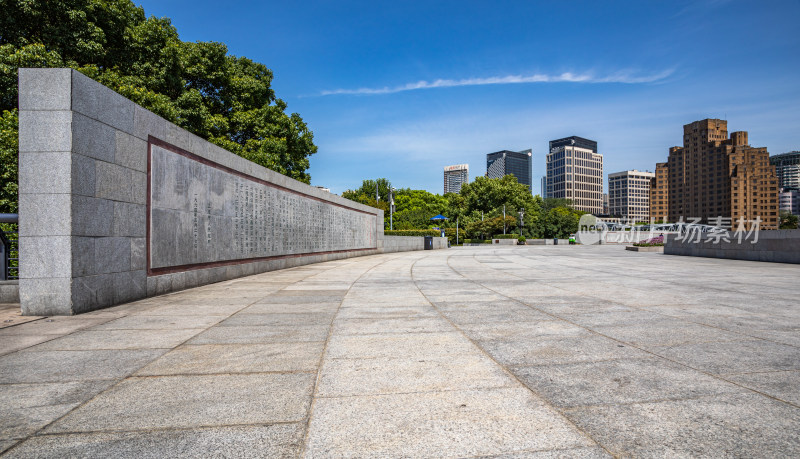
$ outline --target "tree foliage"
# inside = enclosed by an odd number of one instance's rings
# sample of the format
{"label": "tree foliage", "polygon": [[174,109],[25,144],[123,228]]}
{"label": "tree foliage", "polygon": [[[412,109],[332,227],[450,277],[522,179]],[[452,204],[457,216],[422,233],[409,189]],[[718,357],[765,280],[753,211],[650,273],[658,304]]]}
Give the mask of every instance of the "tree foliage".
{"label": "tree foliage", "polygon": [[[21,67],[67,67],[74,68],[170,121],[218,145],[261,165],[309,184],[309,156],[317,152],[312,133],[299,115],[286,113],[287,104],[277,97],[271,87],[273,74],[266,66],[246,58],[230,55],[225,44],[214,42],[183,42],[168,18],[146,17],[144,10],[129,0],[0,0],[0,111],[14,112],[17,107],[17,69]],[[4,191],[12,171],[5,160],[1,171]],[[3,136],[0,148],[4,153],[13,146]]]}
{"label": "tree foliage", "polygon": [[[471,183],[463,185],[459,193],[450,193],[443,196],[422,190],[400,189],[394,192],[395,211],[393,215],[393,228],[397,230],[440,228],[450,229],[459,226],[462,238],[489,238],[497,234],[502,234],[504,225],[507,234],[513,230],[527,237],[542,238],[564,238],[578,230],[578,221],[583,212],[575,210],[567,199],[543,199],[538,196],[532,196],[527,186],[519,184],[512,175],[496,179],[478,177]],[[384,210],[385,228],[389,228],[388,193],[391,185],[387,179],[364,180],[360,188],[343,192],[343,197]],[[434,222],[429,219],[438,214],[442,214],[449,219],[443,222]],[[381,202],[375,203],[375,189],[377,182]],[[505,221],[502,215],[505,205]]]}
{"label": "tree foliage", "polygon": [[18,194],[17,173],[18,164],[17,159],[17,149],[18,138],[17,131],[18,119],[16,110],[4,111],[0,114],[0,212],[9,213],[16,213],[18,208],[18,202],[17,198]]}
{"label": "tree foliage", "polygon": [[779,225],[779,229],[798,229],[798,215],[793,214],[790,212],[785,210],[779,211],[779,218],[780,222]]}

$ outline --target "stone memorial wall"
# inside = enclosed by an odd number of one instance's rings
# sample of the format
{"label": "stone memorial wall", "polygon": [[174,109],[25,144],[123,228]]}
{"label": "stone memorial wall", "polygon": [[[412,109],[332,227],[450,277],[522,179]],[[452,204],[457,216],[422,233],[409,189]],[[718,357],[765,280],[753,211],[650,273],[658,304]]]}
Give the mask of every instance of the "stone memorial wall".
{"label": "stone memorial wall", "polygon": [[148,274],[181,271],[189,268],[238,260],[267,259],[271,257],[322,252],[333,253],[376,248],[377,219],[375,213],[321,200],[224,167],[151,137],[149,141],[148,194]]}
{"label": "stone memorial wall", "polygon": [[257,165],[193,135],[72,69],[19,69],[20,302],[24,315],[74,314],[155,295],[262,272],[347,257],[381,253],[383,249],[383,211],[347,200],[291,179]]}

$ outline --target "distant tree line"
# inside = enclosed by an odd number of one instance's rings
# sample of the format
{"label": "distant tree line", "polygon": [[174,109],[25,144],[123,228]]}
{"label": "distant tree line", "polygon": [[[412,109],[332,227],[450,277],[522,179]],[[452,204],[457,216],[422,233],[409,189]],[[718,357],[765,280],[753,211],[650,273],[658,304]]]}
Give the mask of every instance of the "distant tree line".
{"label": "distant tree line", "polygon": [[238,155],[302,182],[309,183],[309,156],[317,152],[312,133],[299,115],[286,113],[287,104],[277,97],[271,87],[273,74],[266,66],[246,58],[230,55],[222,42],[182,42],[169,18],[146,17],[144,10],[129,0],[0,0],[0,181],[0,212],[15,212],[17,208],[17,69],[21,67],[67,67],[74,68],[170,121]]}
{"label": "distant tree line", "polygon": [[[459,193],[449,193],[443,196],[425,191],[401,188],[394,191],[395,210],[392,225],[395,230],[428,229],[433,227],[454,228],[458,222],[463,238],[489,238],[504,231],[508,233],[514,232],[528,238],[564,238],[577,231],[580,216],[584,213],[573,208],[571,202],[565,199],[543,199],[539,196],[533,196],[527,186],[520,184],[512,174],[498,179],[478,177],[471,183],[463,185]],[[364,180],[358,189],[345,191],[342,196],[351,200],[384,210],[385,228],[389,229],[389,191],[392,185],[384,178],[376,180]],[[449,219],[445,222],[434,222],[429,219],[440,213]],[[503,219],[503,206],[507,216]],[[376,183],[378,195],[376,202]],[[522,219],[518,211],[522,211]]]}

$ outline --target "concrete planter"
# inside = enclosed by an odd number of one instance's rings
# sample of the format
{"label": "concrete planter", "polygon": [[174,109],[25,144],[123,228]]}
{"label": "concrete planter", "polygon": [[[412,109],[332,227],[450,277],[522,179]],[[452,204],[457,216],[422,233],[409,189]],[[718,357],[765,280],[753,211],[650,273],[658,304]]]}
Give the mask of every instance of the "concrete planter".
{"label": "concrete planter", "polygon": [[630,251],[639,252],[645,252],[664,253],[664,246],[636,247],[638,246],[628,246],[627,245],[626,250]]}

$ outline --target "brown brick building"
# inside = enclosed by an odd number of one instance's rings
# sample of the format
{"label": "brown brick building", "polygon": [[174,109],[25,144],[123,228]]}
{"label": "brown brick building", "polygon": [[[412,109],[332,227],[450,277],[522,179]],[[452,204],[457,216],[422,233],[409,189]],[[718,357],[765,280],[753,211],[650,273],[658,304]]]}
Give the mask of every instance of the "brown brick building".
{"label": "brown brick building", "polygon": [[[657,222],[667,222],[669,217],[668,212],[669,180],[667,163],[656,163],[655,176],[651,179],[650,192],[650,220]],[[672,147],[670,151],[671,153],[673,148],[681,148],[679,147]]]}
{"label": "brown brick building", "polygon": [[[702,223],[713,224],[718,217],[729,219],[733,230],[740,216],[750,221],[760,217],[760,229],[778,229],[778,189],[774,166],[770,165],[766,147],[749,147],[747,131],[732,132],[728,137],[727,120],[707,119],[684,125],[683,147],[671,147],[668,162],[659,164],[666,171],[667,179],[662,186],[656,169],[655,192],[664,190],[663,201],[657,193],[655,200],[651,199],[651,216],[657,219],[666,209],[667,220],[671,222],[700,218]],[[667,209],[661,208],[659,202],[665,202]]]}

